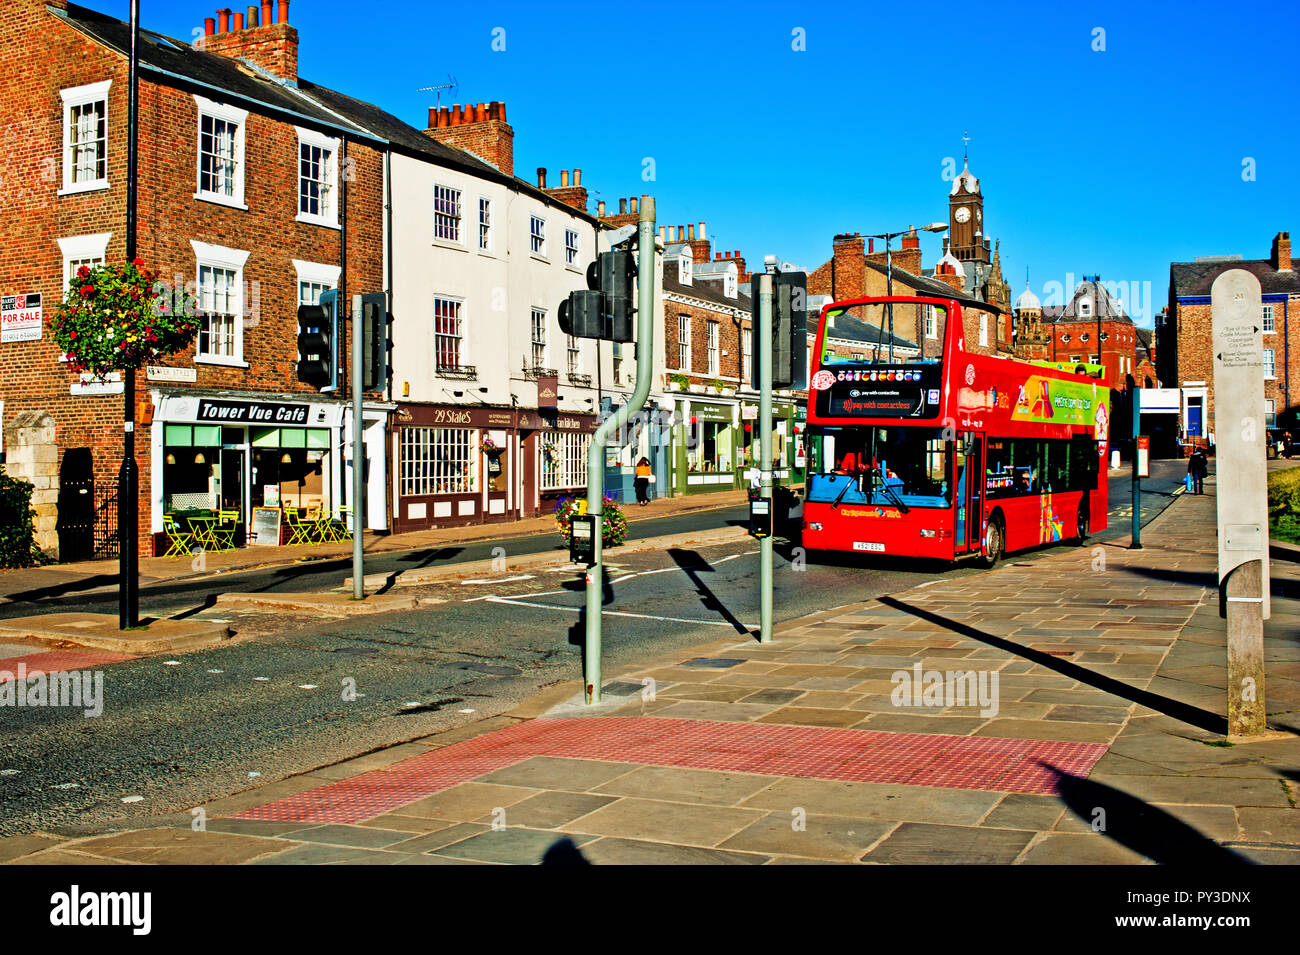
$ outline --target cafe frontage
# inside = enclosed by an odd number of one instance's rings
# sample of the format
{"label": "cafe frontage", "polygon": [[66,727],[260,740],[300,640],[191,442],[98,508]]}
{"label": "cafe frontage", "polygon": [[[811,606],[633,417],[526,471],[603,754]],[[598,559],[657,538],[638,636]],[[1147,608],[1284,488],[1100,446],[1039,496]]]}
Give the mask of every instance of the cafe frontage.
{"label": "cafe frontage", "polygon": [[502,407],[401,403],[391,422],[390,452],[393,462],[393,531],[398,532],[516,520],[553,511],[558,499],[586,487],[586,455],[597,417],[558,411]]}
{"label": "cafe frontage", "polygon": [[[157,393],[150,440],[154,474],[163,476],[153,484],[151,515],[156,554],[178,551],[177,538],[189,542],[185,548],[225,549],[252,545],[265,546],[343,539],[352,523],[351,476],[351,410],[344,402],[233,393],[187,393]],[[387,408],[363,407],[363,421],[366,527],[387,529],[387,488],[383,438]]]}

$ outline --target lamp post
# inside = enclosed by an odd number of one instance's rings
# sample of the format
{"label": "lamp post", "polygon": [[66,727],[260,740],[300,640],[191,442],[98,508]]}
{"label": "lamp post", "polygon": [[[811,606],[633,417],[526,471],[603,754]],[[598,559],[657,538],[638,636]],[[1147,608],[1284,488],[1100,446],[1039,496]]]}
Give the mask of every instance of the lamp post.
{"label": "lamp post", "polygon": [[[119,580],[119,628],[124,630],[138,625],[138,473],[135,457],[135,368],[124,368],[122,372],[124,387],[124,457],[119,476],[118,501]],[[125,241],[127,262],[133,261],[137,255],[137,154],[138,88],[139,0],[130,0],[130,48],[128,90],[128,122]]]}
{"label": "lamp post", "polygon": [[[916,230],[910,226],[909,229],[897,232],[871,235],[867,238],[882,239],[886,242],[886,262],[887,296],[892,297],[893,293],[892,278],[892,257],[891,242],[893,238],[913,234]],[[888,349],[888,357],[889,363],[893,364],[893,303],[889,302],[887,308],[889,340]],[[935,222],[922,227],[922,231],[937,233],[946,231],[948,227],[946,223]]]}

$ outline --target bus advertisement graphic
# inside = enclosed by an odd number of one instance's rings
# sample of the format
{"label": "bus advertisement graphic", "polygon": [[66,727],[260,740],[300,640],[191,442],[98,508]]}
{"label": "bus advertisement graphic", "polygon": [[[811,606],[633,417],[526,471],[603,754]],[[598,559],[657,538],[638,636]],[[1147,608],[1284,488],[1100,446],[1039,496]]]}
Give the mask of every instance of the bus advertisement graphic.
{"label": "bus advertisement graphic", "polygon": [[1012,416],[1013,421],[1079,425],[1094,425],[1097,398],[1095,385],[1054,379],[1033,375],[1022,385]]}

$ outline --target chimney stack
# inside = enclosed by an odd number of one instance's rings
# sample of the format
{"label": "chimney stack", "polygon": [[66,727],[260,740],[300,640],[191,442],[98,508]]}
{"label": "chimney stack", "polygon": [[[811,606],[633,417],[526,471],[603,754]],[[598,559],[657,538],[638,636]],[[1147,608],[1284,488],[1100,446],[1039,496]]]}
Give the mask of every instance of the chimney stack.
{"label": "chimney stack", "polygon": [[541,187],[552,197],[561,202],[585,213],[587,209],[587,203],[588,197],[587,190],[580,185],[580,170],[574,170],[572,184],[570,184],[570,175],[569,170],[563,169],[560,175],[560,186],[552,188]]}
{"label": "chimney stack", "polygon": [[205,18],[205,35],[195,42],[194,46],[232,59],[245,61],[273,75],[291,85],[296,85],[299,37],[296,29],[288,24],[288,3],[283,0],[279,4],[280,21],[272,24],[270,0],[263,0],[260,16],[256,5],[247,6],[247,20],[244,13],[235,13],[229,7],[216,11],[217,19],[214,30],[211,18]]}
{"label": "chimney stack", "polygon": [[1292,271],[1291,249],[1288,231],[1278,232],[1273,241],[1271,258],[1274,269],[1281,271]]}
{"label": "chimney stack", "polygon": [[486,104],[467,104],[441,108],[431,107],[428,114],[428,126],[423,133],[436,141],[472,154],[508,175],[513,175],[513,130],[506,121],[506,111],[504,102],[493,101]]}

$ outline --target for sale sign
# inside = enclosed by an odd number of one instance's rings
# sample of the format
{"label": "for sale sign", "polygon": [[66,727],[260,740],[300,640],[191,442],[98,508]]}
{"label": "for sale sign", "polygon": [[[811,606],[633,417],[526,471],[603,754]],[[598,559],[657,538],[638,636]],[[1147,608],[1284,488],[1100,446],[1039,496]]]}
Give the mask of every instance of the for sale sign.
{"label": "for sale sign", "polygon": [[0,342],[6,343],[11,342],[38,341],[42,336],[42,293],[23,294],[0,296]]}

